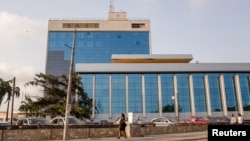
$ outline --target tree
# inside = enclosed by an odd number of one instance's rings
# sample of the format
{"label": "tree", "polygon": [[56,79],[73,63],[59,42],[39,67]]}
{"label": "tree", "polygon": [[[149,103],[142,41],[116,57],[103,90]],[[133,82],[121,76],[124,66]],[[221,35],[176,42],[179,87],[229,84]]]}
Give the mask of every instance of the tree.
{"label": "tree", "polygon": [[[11,99],[12,93],[12,88],[9,83],[11,81],[4,81],[4,80],[0,78],[0,106],[2,102],[2,101],[6,94],[7,94],[7,101],[6,99],[7,105],[6,120],[7,122],[8,118],[9,108],[9,104]],[[13,97],[14,99],[14,96],[19,97],[20,95],[20,91],[19,87],[17,87],[14,89],[14,93]]]}
{"label": "tree", "polygon": [[[65,110],[67,91],[68,77],[67,79],[66,75],[56,76],[39,73],[41,74],[36,74],[36,76],[33,81],[26,83],[26,86],[32,85],[33,86],[38,86],[42,87],[44,92],[44,96],[36,98],[36,101],[29,101],[25,104],[31,103],[39,107],[41,112],[42,108],[44,113],[49,114],[53,116],[64,116],[65,114]],[[71,110],[70,114],[79,118],[90,118],[92,106],[91,100],[85,92],[82,86],[81,78],[76,74],[78,73],[73,73],[72,76],[71,97]],[[78,98],[76,100],[75,98],[76,94]]]}
{"label": "tree", "polygon": [[19,107],[19,111],[21,111],[25,112],[27,118],[28,115],[29,116],[34,116],[36,117],[40,115],[40,105],[38,105],[34,102],[30,96],[25,95],[25,101],[23,101],[21,102],[21,106]]}
{"label": "tree", "polygon": [[[163,105],[162,112],[166,113],[164,112],[174,112],[175,111],[174,108],[175,108],[173,103],[169,103],[171,104],[168,104],[164,106]],[[179,104],[178,108],[178,112],[182,112],[182,108]]]}
{"label": "tree", "polygon": [[12,88],[9,83],[9,82],[4,81],[1,77],[0,80],[0,106],[2,103],[2,101],[6,94],[7,94],[7,101],[9,101],[11,97],[12,92]]}

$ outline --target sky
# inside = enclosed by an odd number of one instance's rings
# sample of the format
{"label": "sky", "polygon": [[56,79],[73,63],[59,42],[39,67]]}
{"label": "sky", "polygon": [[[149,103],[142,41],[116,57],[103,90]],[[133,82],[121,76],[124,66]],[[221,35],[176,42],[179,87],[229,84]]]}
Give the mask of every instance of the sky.
{"label": "sky", "polygon": [[[152,54],[192,54],[193,60],[189,63],[194,63],[198,61],[201,63],[250,63],[250,0],[114,0],[114,12],[127,12],[128,19],[149,19],[151,26],[151,38]],[[110,0],[15,0],[0,0],[0,78],[7,81],[16,78],[16,86],[21,88],[21,93],[20,97],[15,99],[14,111],[17,111],[25,95],[36,96],[42,96],[41,88],[33,87],[24,87],[25,83],[34,79],[36,74],[41,73],[45,73],[45,63],[47,44],[48,19],[107,19],[110,8]],[[0,111],[6,111],[5,98],[0,107]]]}

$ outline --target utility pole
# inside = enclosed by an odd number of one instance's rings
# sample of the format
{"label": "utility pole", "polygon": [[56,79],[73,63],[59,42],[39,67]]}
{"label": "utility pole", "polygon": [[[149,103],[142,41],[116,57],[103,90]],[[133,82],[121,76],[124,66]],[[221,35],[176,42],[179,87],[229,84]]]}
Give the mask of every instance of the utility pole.
{"label": "utility pole", "polygon": [[71,51],[71,58],[70,63],[69,74],[68,83],[67,94],[65,112],[65,117],[64,128],[63,137],[63,141],[67,140],[67,136],[68,124],[68,117],[70,114],[71,106],[70,101],[71,93],[72,77],[73,70],[74,60],[75,45],[76,31],[76,27],[75,25],[75,29],[73,37],[73,41]]}
{"label": "utility pole", "polygon": [[[11,111],[11,124],[12,126],[13,117],[13,113],[14,101],[14,97],[16,93],[17,95],[20,91],[20,88],[15,86],[15,80],[16,82],[15,76],[14,78],[6,82],[10,83],[8,82],[12,83],[12,87],[11,96],[9,97],[12,97],[12,102],[11,106],[12,104]],[[8,100],[8,102],[6,116],[5,120],[8,121],[9,106],[9,101],[11,100]]]}
{"label": "utility pole", "polygon": [[14,103],[15,89],[15,76],[13,79],[12,95],[12,102],[11,115],[11,124],[12,126],[13,116],[13,111]]}

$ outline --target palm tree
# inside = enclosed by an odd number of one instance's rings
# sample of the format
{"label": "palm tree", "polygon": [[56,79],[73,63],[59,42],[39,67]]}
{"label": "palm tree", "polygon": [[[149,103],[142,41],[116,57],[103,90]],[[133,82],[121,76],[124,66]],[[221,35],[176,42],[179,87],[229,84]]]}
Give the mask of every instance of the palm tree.
{"label": "palm tree", "polygon": [[[7,94],[7,99],[5,103],[7,102],[8,103],[7,105],[6,120],[7,122],[8,118],[9,108],[9,104],[11,97],[12,96],[13,99],[14,97],[15,96],[18,97],[20,96],[20,89],[19,87],[15,87],[14,90],[13,89],[11,86],[10,86],[9,82],[12,82],[14,84],[15,82],[15,76],[14,79],[8,81],[4,81],[4,80],[0,78],[0,106],[1,104],[1,103],[5,95]],[[14,95],[13,96],[12,94],[12,89],[13,91],[13,93]],[[12,86],[14,87],[14,85]]]}
{"label": "palm tree", "polygon": [[11,95],[11,92],[12,88],[9,84],[9,83],[0,78],[0,106],[2,102],[2,101],[6,94],[7,94],[9,99],[10,99]]}
{"label": "palm tree", "polygon": [[5,103],[7,102],[7,107],[6,120],[5,118],[6,122],[8,119],[8,115],[7,117],[9,110],[9,104],[11,97],[12,92],[12,88],[9,83],[8,81],[4,81],[4,80],[0,78],[0,106],[2,102],[2,101],[6,94],[7,94],[7,99]]}
{"label": "palm tree", "polygon": [[38,105],[35,104],[35,103],[30,96],[26,96],[25,94],[25,101],[23,101],[21,102],[21,106],[19,107],[19,111],[21,111],[25,112],[27,118],[28,115],[29,116],[36,116],[36,118],[39,114],[39,109]]}

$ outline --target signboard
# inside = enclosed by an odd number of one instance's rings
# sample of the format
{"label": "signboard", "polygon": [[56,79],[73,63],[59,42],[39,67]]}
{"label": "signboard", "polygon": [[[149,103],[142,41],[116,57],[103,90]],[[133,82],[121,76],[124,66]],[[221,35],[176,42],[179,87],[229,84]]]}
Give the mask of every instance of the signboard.
{"label": "signboard", "polygon": [[133,114],[134,113],[130,112],[128,114],[128,121],[129,123],[133,123]]}

